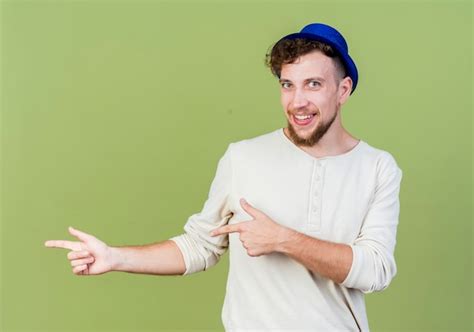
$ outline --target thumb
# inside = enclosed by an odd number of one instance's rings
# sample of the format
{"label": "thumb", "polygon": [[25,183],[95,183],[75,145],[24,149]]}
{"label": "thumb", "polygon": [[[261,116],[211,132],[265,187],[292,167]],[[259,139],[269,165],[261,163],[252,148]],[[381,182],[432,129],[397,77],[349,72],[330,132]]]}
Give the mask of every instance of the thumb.
{"label": "thumb", "polygon": [[71,235],[75,236],[75,237],[84,242],[87,242],[96,238],[91,235],[86,233],[73,228],[73,227],[70,226],[68,229]]}

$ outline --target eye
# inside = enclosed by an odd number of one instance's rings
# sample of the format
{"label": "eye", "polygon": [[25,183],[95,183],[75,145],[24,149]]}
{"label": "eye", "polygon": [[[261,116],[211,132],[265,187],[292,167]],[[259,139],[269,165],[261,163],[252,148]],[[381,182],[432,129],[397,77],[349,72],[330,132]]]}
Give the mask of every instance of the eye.
{"label": "eye", "polygon": [[282,84],[281,82],[281,87],[285,89],[289,87],[290,85],[291,87],[291,83],[287,82],[283,82]]}
{"label": "eye", "polygon": [[[321,84],[317,81],[310,81],[310,84],[309,82],[310,87],[316,87],[320,85]],[[314,85],[311,84],[315,83],[314,84]]]}

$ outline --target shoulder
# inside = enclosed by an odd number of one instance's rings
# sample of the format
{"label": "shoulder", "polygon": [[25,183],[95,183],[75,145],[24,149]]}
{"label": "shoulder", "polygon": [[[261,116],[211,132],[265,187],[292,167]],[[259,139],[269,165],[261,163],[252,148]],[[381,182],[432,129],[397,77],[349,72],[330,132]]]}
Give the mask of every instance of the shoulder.
{"label": "shoulder", "polygon": [[260,155],[264,152],[267,154],[271,152],[272,150],[276,150],[280,147],[279,142],[279,129],[269,132],[252,137],[236,141],[230,143],[228,149],[231,150],[232,154],[236,156],[243,155],[249,156],[257,154]]}
{"label": "shoulder", "polygon": [[394,154],[386,150],[372,145],[362,140],[363,146],[362,150],[364,158],[375,168],[376,172],[380,175],[388,175],[396,173],[403,173],[398,163]]}

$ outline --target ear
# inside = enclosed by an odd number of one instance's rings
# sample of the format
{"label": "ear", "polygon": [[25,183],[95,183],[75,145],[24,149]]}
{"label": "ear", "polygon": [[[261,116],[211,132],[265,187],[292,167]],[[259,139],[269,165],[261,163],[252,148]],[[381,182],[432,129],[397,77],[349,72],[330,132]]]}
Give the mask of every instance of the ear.
{"label": "ear", "polygon": [[339,84],[338,94],[339,104],[342,105],[346,102],[349,97],[352,90],[353,83],[351,77],[347,76],[343,78]]}

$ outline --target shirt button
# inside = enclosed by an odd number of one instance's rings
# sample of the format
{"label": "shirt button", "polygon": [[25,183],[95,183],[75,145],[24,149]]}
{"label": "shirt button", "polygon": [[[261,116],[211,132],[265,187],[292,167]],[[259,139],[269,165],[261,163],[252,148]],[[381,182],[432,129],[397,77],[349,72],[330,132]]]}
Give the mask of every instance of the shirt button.
{"label": "shirt button", "polygon": [[315,214],[318,210],[316,206],[313,207],[313,211]]}
{"label": "shirt button", "polygon": [[315,198],[316,197],[320,194],[316,191],[314,193]]}

